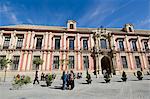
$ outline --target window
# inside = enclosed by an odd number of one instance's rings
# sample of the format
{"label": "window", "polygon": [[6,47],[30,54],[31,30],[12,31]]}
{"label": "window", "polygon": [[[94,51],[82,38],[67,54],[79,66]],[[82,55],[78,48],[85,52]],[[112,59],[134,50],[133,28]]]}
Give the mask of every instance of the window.
{"label": "window", "polygon": [[72,24],[70,24],[70,29],[74,29],[74,25]]}
{"label": "window", "polygon": [[56,50],[60,49],[60,39],[55,39],[55,48]]}
{"label": "window", "polygon": [[53,63],[53,69],[59,69],[59,56],[54,56]]}
{"label": "window", "polygon": [[74,39],[69,39],[69,48],[70,50],[74,50]]}
{"label": "window", "polygon": [[88,40],[83,40],[83,48],[84,50],[88,50]]}
{"label": "window", "polygon": [[[37,69],[35,68],[39,69],[39,65],[38,67],[35,66],[37,65],[33,63],[32,67],[33,65],[32,69],[35,70]],[[33,60],[38,59],[40,59],[40,56],[34,56]]]}
{"label": "window", "polygon": [[135,56],[135,60],[137,68],[141,68],[141,64],[139,56]]}
{"label": "window", "polygon": [[69,56],[69,69],[74,69],[74,56]]}
{"label": "window", "polygon": [[23,44],[23,36],[18,36],[17,45],[16,44],[16,49],[21,49]]}
{"label": "window", "polygon": [[122,40],[120,40],[119,43],[119,47],[120,51],[124,51],[124,45]]}
{"label": "window", "polygon": [[131,41],[132,45],[132,49],[133,51],[137,51],[136,40],[133,40]]}
{"label": "window", "polygon": [[129,32],[132,32],[132,30],[130,26],[129,28]]}
{"label": "window", "polygon": [[147,57],[148,61],[149,66],[150,64],[150,56]]}
{"label": "window", "polygon": [[3,49],[8,49],[9,47],[10,38],[12,37],[9,36],[5,36],[4,44],[3,45]]}
{"label": "window", "polygon": [[42,47],[42,37],[37,37],[36,48],[37,49],[41,49]]}
{"label": "window", "polygon": [[[3,56],[0,56],[0,60],[4,59],[5,58],[7,57],[5,55],[1,55]],[[3,68],[0,63],[0,70],[3,70]]]}
{"label": "window", "polygon": [[12,70],[18,70],[18,68],[20,56],[14,56],[13,61]]}
{"label": "window", "polygon": [[126,61],[126,56],[121,56],[123,67],[124,68],[128,68],[127,59]]}
{"label": "window", "polygon": [[88,69],[89,67],[89,61],[88,56],[83,56],[83,61],[84,69]]}
{"label": "window", "polygon": [[145,41],[144,44],[144,48],[146,51],[149,50],[148,44],[149,43]]}
{"label": "window", "polygon": [[103,49],[107,49],[107,46],[106,39],[100,39],[101,47]]}

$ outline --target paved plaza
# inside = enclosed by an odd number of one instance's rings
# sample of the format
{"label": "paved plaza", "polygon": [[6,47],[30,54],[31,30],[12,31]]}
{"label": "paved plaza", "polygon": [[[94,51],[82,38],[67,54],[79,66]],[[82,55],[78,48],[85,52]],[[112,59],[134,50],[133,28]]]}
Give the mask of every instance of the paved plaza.
{"label": "paved plaza", "polygon": [[126,82],[121,82],[121,76],[113,76],[110,83],[104,83],[104,81],[102,77],[98,78],[91,78],[93,79],[92,84],[88,85],[89,84],[86,84],[85,78],[75,80],[75,88],[72,90],[61,90],[62,82],[59,77],[56,78],[53,83],[52,86],[48,87],[45,87],[45,82],[40,82],[40,85],[31,85],[18,90],[11,90],[10,91],[11,85],[10,79],[9,81],[7,77],[7,81],[6,83],[0,82],[0,99],[150,99],[150,76],[146,75],[143,79],[142,81],[136,80],[138,79],[134,76],[128,76],[128,81]]}

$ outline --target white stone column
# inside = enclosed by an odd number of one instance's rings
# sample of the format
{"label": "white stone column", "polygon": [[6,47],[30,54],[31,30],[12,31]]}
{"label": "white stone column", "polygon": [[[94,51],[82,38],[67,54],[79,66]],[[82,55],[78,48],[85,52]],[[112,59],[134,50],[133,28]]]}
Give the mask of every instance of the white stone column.
{"label": "white stone column", "polygon": [[49,71],[50,67],[50,52],[48,52],[47,61],[47,66],[46,70]]}
{"label": "white stone column", "polygon": [[26,45],[27,41],[28,33],[27,31],[24,35],[23,45],[23,49],[26,49],[27,43]]}
{"label": "white stone column", "polygon": [[48,45],[48,49],[51,49],[52,45],[51,46],[52,42],[52,32],[48,33],[49,38]]}
{"label": "white stone column", "polygon": [[31,34],[32,37],[31,38],[30,49],[32,49],[34,45],[34,41],[35,33],[36,32],[32,31],[32,36]]}
{"label": "white stone column", "polygon": [[81,63],[82,60],[80,59],[81,55],[79,54],[82,54],[78,52],[78,56],[77,56],[78,58],[77,62],[78,60],[78,70],[81,70],[82,61]]}
{"label": "white stone column", "polygon": [[142,51],[143,46],[142,48],[142,46],[140,37],[138,35],[137,43],[138,41],[138,46],[137,47],[139,51]]}
{"label": "white stone column", "polygon": [[27,62],[27,66],[26,70],[29,71],[30,70],[30,66],[32,61],[31,58],[32,60],[31,56],[32,58],[31,53],[30,51],[28,54]]}
{"label": "white stone column", "polygon": [[43,35],[42,44],[42,49],[46,48],[45,47],[45,42],[46,34]]}
{"label": "white stone column", "polygon": [[[12,57],[12,52],[8,52],[6,56],[6,59],[11,59]],[[6,65],[8,66],[7,69],[8,70],[10,70],[12,68],[10,64]]]}
{"label": "white stone column", "polygon": [[66,68],[66,52],[63,52],[63,57],[62,55],[64,62],[62,62],[63,64],[62,63],[63,69],[64,71]]}
{"label": "white stone column", "polygon": [[64,33],[63,37],[64,35],[64,40],[63,38],[64,42],[63,50],[66,50],[66,33]]}
{"label": "white stone column", "polygon": [[78,32],[77,35],[77,43],[78,41],[77,47],[78,49],[76,50],[80,50],[81,46],[80,45],[80,36]]}
{"label": "white stone column", "polygon": [[47,49],[48,47],[48,35],[49,37],[48,32],[46,32],[46,37],[43,39],[45,39],[45,43],[44,41],[45,45],[44,49]]}
{"label": "white stone column", "polygon": [[15,43],[16,35],[16,31],[13,31],[13,33],[11,33],[11,37],[9,45],[9,48],[12,49],[15,47]]}
{"label": "white stone column", "polygon": [[46,66],[46,52],[42,53],[44,54],[43,57],[43,61],[44,61],[42,65],[42,70],[45,71],[45,66],[46,68],[45,64]]}
{"label": "white stone column", "polygon": [[34,43],[34,47],[32,48],[36,49],[37,38],[35,36]]}
{"label": "white stone column", "polygon": [[30,38],[31,36],[31,31],[28,31],[28,34],[26,44],[26,49],[29,49]]}
{"label": "white stone column", "polygon": [[27,55],[29,53],[25,52],[24,54],[22,67],[22,71],[25,71],[26,67],[26,63],[28,62]]}

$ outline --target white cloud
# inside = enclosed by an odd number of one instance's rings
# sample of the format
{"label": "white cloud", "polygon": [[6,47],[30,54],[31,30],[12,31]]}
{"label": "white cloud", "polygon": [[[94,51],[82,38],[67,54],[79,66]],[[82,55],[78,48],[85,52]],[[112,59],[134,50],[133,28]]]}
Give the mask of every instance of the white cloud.
{"label": "white cloud", "polygon": [[[18,19],[15,13],[13,8],[9,6],[11,5],[8,3],[4,4],[0,4],[3,6],[0,7],[0,11],[1,15],[4,15],[6,19],[5,20],[7,19],[11,24],[17,24],[21,23]],[[9,4],[9,5],[8,6],[8,4]]]}
{"label": "white cloud", "polygon": [[33,21],[32,20],[28,18],[27,21],[28,22],[32,24],[33,24]]}
{"label": "white cloud", "polygon": [[[117,6],[110,2],[104,3],[96,3],[96,5],[94,5],[89,9],[87,9],[87,12],[82,16],[84,17],[82,17],[77,21],[81,23],[81,25],[85,25],[89,23],[90,23],[91,27],[93,25],[101,25],[104,20],[106,20],[106,18],[114,14],[115,13],[116,13],[122,9],[123,8],[127,7],[130,3],[134,1],[135,0],[130,0],[132,1],[129,1],[120,6]],[[116,21],[123,20],[120,18],[118,19],[113,19]],[[110,25],[113,23],[111,22],[108,24]]]}
{"label": "white cloud", "polygon": [[150,29],[150,17],[149,17],[145,18],[145,19],[140,21],[136,23],[136,27],[138,28],[145,27]]}

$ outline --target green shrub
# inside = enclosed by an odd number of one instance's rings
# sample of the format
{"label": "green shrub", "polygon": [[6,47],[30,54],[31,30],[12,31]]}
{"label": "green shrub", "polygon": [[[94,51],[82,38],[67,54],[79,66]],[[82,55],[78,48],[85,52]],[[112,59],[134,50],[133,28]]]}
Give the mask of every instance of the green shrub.
{"label": "green shrub", "polygon": [[31,83],[31,78],[29,76],[25,76],[21,78],[21,77],[18,78],[17,76],[14,78],[13,85],[17,85],[21,86],[25,84]]}

